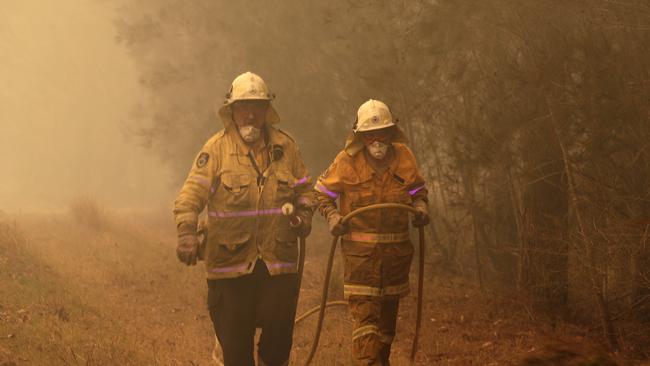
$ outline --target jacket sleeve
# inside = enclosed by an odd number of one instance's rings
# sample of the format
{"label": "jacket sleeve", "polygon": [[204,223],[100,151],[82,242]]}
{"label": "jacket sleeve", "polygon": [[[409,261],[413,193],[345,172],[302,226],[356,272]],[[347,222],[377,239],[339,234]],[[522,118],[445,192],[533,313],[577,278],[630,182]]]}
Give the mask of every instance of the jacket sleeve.
{"label": "jacket sleeve", "polygon": [[292,150],[290,166],[292,175],[297,179],[293,184],[294,194],[293,202],[296,208],[296,215],[301,219],[304,224],[299,229],[301,236],[305,237],[309,235],[311,231],[311,227],[313,212],[315,206],[313,194],[311,190],[312,181],[306,168],[297,145],[296,144]]}
{"label": "jacket sleeve", "polygon": [[312,191],[311,190],[312,180],[307,170],[297,146],[293,150],[291,165],[292,175],[297,178],[293,186],[295,194],[294,203],[300,210],[307,210],[311,216],[311,214],[315,205]]}
{"label": "jacket sleeve", "polygon": [[214,152],[212,148],[212,144],[207,143],[197,155],[190,171],[175,201],[173,212],[179,234],[195,234],[199,215],[206,206],[210,193],[218,163]]}
{"label": "jacket sleeve", "polygon": [[333,213],[338,212],[338,209],[336,201],[343,190],[343,187],[338,170],[340,154],[334,161],[319,177],[314,187],[314,191],[318,205],[319,212],[327,219]]}
{"label": "jacket sleeve", "polygon": [[428,203],[428,191],[426,183],[420,170],[417,165],[416,160],[414,155],[410,149],[406,148],[408,162],[412,170],[410,182],[407,188],[412,200],[414,204],[419,201],[426,203]]}

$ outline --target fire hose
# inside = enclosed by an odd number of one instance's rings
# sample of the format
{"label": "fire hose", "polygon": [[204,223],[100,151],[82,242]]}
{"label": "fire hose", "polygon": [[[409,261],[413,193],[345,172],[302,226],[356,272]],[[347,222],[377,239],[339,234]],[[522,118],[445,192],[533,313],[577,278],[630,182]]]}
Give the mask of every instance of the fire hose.
{"label": "fire hose", "polygon": [[[327,302],[328,293],[335,252],[340,236],[335,236],[332,242],[327,264],[321,298],[321,302],[320,306],[310,309],[295,320],[296,323],[319,310],[319,316],[314,339],[309,355],[304,365],[309,365],[313,359],[316,353],[322,328],[324,317],[326,307],[331,306],[348,304],[344,301]],[[415,331],[410,356],[410,365],[414,364],[417,349],[421,323],[423,292],[424,252],[424,231],[422,226],[418,227],[419,235],[419,260],[418,275],[417,306]],[[344,216],[341,222],[346,223],[352,218],[364,212],[381,209],[399,209],[411,212],[417,214],[417,209],[407,205],[394,203],[383,203],[368,206],[357,209]],[[305,240],[301,236],[300,241],[299,276],[299,284],[300,284],[304,262]]]}
{"label": "fire hose", "polygon": [[[299,248],[298,271],[298,280],[297,284],[298,292],[299,293],[304,270],[306,247],[306,238],[300,234],[299,239]],[[295,226],[299,226],[301,223],[295,215],[295,207],[290,203],[285,203],[282,207],[282,211],[284,215],[289,217],[290,225]],[[318,311],[321,307],[320,305],[310,309],[295,319],[294,323],[296,324]],[[335,306],[347,306],[347,301],[332,301],[325,304],[326,307]],[[296,298],[296,308],[298,301],[298,295]]]}

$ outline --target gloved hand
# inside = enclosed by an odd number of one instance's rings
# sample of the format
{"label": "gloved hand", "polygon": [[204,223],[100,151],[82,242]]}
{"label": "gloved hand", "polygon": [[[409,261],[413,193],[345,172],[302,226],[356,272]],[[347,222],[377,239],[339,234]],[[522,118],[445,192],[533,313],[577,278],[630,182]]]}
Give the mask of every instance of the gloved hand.
{"label": "gloved hand", "polygon": [[311,210],[304,208],[299,208],[296,213],[294,220],[289,223],[292,229],[296,235],[303,237],[307,237],[311,232],[312,227],[311,222],[312,215]]}
{"label": "gloved hand", "polygon": [[177,256],[179,260],[187,265],[195,265],[197,262],[199,243],[198,239],[196,234],[184,234],[179,236],[178,241],[178,245],[176,250]]}
{"label": "gloved hand", "polygon": [[415,227],[419,227],[424,226],[429,224],[430,220],[427,203],[422,200],[418,200],[413,203],[413,206],[417,211],[413,220],[411,224]]}
{"label": "gloved hand", "polygon": [[349,228],[348,225],[343,223],[342,220],[343,217],[337,212],[332,212],[328,217],[328,221],[329,229],[330,233],[334,236],[340,236],[348,232]]}
{"label": "gloved hand", "polygon": [[199,243],[197,254],[197,260],[200,261],[204,260],[205,249],[207,242],[207,238],[208,234],[207,229],[207,219],[205,219],[200,221],[196,230],[197,235],[197,239]]}

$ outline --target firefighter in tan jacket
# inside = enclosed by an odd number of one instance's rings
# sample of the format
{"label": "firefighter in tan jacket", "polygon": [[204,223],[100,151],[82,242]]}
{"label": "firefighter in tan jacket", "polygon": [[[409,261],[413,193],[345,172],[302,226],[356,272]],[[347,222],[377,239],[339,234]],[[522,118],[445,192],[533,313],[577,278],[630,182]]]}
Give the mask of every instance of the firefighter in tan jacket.
{"label": "firefighter in tan jacket", "polygon": [[[254,366],[253,344],[256,326],[261,328],[258,353],[259,364],[272,366],[287,365],[290,353],[296,307],[298,255],[297,235],[308,236],[311,226],[311,183],[295,142],[287,133],[274,127],[281,120],[270,102],[273,97],[263,80],[256,74],[247,72],[235,78],[225,101],[218,112],[225,128],[209,139],[197,155],[189,174],[175,202],[174,213],[179,236],[177,251],[178,259],[189,265],[196,264],[199,253],[199,243],[197,237],[197,223],[199,215],[207,205],[207,240],[203,254],[208,282],[208,302],[210,315],[219,342],[223,350],[223,361],[226,366]],[[287,203],[293,203],[297,216],[292,219],[283,215],[282,206]]]}
{"label": "firefighter in tan jacket", "polygon": [[345,260],[344,269],[344,293],[355,321],[352,352],[354,365],[388,365],[391,346],[395,333],[399,299],[409,293],[409,272],[413,251],[408,232],[409,228],[408,215],[405,211],[391,209],[371,211],[358,215],[345,224],[341,222],[342,216],[358,208],[378,203],[400,203],[414,206],[420,212],[414,217],[413,225],[420,226],[428,224],[427,191],[424,180],[418,169],[412,152],[404,143],[406,139],[395,123],[387,106],[378,100],[370,100],[359,107],[356,123],[343,151],[338,154],[332,164],[318,179],[315,188],[320,211],[328,220],[330,231],[334,236],[342,235],[342,249]]}

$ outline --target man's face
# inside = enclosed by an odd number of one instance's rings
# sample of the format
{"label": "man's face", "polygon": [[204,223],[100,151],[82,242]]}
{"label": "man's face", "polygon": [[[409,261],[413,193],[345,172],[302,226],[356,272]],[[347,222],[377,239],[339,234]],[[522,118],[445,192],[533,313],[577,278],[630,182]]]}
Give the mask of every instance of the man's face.
{"label": "man's face", "polygon": [[236,101],[232,106],[232,116],[234,121],[238,128],[246,126],[252,126],[256,128],[261,129],[265,122],[266,115],[269,104],[269,102],[265,100],[243,100],[241,101]]}

